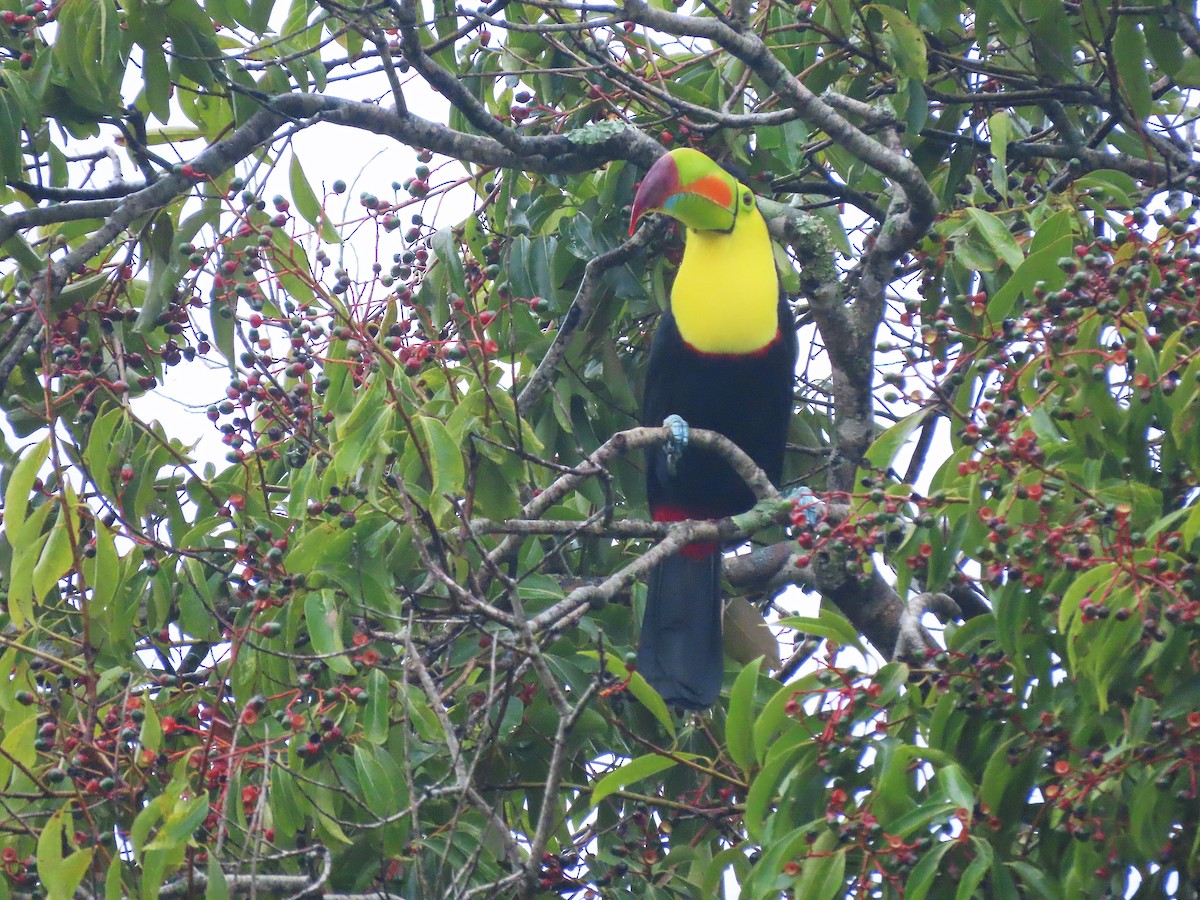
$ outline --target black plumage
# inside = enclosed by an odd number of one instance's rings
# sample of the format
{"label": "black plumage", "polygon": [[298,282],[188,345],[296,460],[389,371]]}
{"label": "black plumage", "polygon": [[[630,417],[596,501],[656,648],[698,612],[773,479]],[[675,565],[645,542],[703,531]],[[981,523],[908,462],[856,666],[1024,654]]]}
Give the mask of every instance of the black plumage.
{"label": "black plumage", "polygon": [[[793,379],[798,351],[796,332],[788,304],[781,296],[778,307],[778,333],[774,341],[753,354],[708,354],[697,351],[683,340],[670,312],[664,313],[656,331],[649,356],[642,420],[645,425],[658,426],[671,414],[681,416],[691,428],[716,430],[741,447],[777,485],[780,481],[793,399]],[[695,544],[662,563],[651,575],[638,655],[638,669],[668,702],[693,709],[712,705],[719,694],[723,672],[720,583],[721,555],[719,546]],[[671,471],[663,448],[652,450],[647,457],[646,489],[652,516],[657,521],[722,518],[751,509],[756,499],[744,482],[720,455],[689,445]],[[730,315],[736,315],[736,303],[730,303]]]}

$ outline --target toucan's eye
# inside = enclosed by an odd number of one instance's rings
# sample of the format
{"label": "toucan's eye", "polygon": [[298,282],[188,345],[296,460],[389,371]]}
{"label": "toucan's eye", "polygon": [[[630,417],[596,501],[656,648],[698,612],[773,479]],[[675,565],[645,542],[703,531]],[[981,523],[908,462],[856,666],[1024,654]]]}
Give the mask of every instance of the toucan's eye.
{"label": "toucan's eye", "polygon": [[752,201],[752,197],[751,192],[747,191],[742,194],[742,201],[743,205],[749,207]]}

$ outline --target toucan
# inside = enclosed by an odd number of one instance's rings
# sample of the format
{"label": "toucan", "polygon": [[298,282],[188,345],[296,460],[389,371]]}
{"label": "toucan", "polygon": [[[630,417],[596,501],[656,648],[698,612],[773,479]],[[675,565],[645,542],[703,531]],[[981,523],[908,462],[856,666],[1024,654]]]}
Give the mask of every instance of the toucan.
{"label": "toucan", "polygon": [[[721,456],[698,447],[686,448],[687,426],[718,431],[742,448],[777,485],[781,481],[798,349],[794,321],[779,280],[767,227],[752,191],[701,151],[680,147],[659,158],[639,185],[632,208],[631,235],[644,214],[659,211],[677,220],[687,228],[684,253],[669,295],[669,307],[660,317],[649,351],[641,423],[674,426],[673,439],[647,454],[646,488],[651,515],[657,521],[723,518],[751,509],[756,497]],[[669,704],[689,709],[704,709],[717,701],[723,678],[721,547],[715,543],[692,543],[656,566],[650,573],[636,668]]]}

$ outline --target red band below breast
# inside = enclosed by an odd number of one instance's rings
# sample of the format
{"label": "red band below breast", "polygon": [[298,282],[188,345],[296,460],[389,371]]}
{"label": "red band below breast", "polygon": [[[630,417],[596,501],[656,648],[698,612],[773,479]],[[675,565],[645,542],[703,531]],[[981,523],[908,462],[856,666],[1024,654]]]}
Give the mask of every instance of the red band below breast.
{"label": "red band below breast", "polygon": [[[701,520],[710,518],[702,512],[696,511],[690,511],[682,507],[667,505],[656,505],[651,511],[653,520],[659,522],[675,522],[693,519]],[[678,553],[687,558],[697,560],[702,560],[719,551],[718,542],[706,541],[692,543],[680,549]]]}
{"label": "red band below breast", "polygon": [[688,350],[702,357],[720,360],[738,360],[757,359],[767,356],[780,340],[781,333],[778,328],[773,338],[761,347],[743,353],[725,353],[705,351],[700,349],[683,339],[684,344]]}

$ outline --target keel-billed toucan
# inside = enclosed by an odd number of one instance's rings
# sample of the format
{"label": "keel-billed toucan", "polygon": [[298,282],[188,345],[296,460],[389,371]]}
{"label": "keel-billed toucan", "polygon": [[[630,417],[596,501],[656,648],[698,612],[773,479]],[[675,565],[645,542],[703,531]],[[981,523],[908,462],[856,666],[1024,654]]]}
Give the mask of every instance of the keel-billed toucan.
{"label": "keel-billed toucan", "polygon": [[[686,225],[686,246],[670,295],[669,309],[662,315],[651,344],[643,406],[642,424],[656,426],[675,415],[692,427],[718,431],[740,446],[777,485],[781,477],[788,424],[792,410],[797,341],[792,315],[781,290],[767,228],[751,191],[700,151],[681,147],[660,158],[649,170],[635,196],[630,233],[645,212],[663,212]],[[656,567],[650,576],[638,654],[638,670],[668,703],[698,710],[716,701],[723,678],[721,578],[721,550],[717,544],[691,544]],[[756,501],[751,491],[720,456],[695,446],[677,454],[677,448],[657,448],[648,455],[646,481],[651,514],[656,521],[721,518],[747,511]]]}

